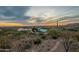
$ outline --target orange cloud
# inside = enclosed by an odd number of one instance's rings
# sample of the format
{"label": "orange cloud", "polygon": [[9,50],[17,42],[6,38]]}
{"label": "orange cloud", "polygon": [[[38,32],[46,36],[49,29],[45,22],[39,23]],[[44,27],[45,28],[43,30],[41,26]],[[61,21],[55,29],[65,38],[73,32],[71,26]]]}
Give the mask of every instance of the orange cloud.
{"label": "orange cloud", "polygon": [[0,23],[0,26],[25,26],[23,24],[17,23]]}

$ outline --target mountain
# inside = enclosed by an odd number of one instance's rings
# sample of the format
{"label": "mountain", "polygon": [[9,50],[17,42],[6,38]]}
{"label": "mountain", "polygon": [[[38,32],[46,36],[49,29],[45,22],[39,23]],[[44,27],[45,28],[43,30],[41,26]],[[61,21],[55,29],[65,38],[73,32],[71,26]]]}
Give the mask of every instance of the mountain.
{"label": "mountain", "polygon": [[77,29],[75,30],[79,29],[79,23],[70,23],[72,24],[68,24],[64,26],[62,26],[68,29]]}

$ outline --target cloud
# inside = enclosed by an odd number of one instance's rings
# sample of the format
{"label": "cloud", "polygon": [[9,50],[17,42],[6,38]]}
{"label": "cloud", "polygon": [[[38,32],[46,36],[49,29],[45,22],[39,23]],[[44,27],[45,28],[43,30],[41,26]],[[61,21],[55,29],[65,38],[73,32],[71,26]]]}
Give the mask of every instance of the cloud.
{"label": "cloud", "polygon": [[28,5],[27,7],[21,6],[0,6],[0,15],[5,16],[24,16],[24,13],[28,11],[29,9]]}
{"label": "cloud", "polygon": [[43,6],[44,7],[38,6],[40,7],[36,6],[35,7],[34,6],[30,7],[30,8],[26,14],[25,12],[25,15],[30,16],[31,16],[44,17],[55,16],[55,10],[50,7],[46,6],[47,7]]}
{"label": "cloud", "polygon": [[[50,6],[52,7],[48,6],[45,7],[44,5],[43,7],[39,6],[40,7],[36,6],[38,7],[32,6],[33,7],[29,6],[0,6],[0,18],[1,22],[0,20],[1,23],[3,19],[3,23],[4,21],[7,22],[16,22],[26,24],[30,23],[28,24],[33,23],[38,23],[52,21],[52,22],[55,21],[60,20],[58,21],[68,20],[72,21],[73,19],[74,22],[78,20],[79,19],[79,15],[77,15],[79,12],[79,7],[58,7],[52,6],[54,7]],[[37,18],[32,18],[32,16],[35,16]],[[30,19],[31,18],[33,19]]]}

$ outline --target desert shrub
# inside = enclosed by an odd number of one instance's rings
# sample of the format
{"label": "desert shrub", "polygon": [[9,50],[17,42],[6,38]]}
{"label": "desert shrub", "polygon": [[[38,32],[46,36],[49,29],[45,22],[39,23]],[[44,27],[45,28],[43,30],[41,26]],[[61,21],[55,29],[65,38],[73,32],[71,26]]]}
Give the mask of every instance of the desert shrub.
{"label": "desert shrub", "polygon": [[61,33],[62,41],[63,45],[66,52],[70,51],[72,46],[74,45],[72,44],[76,42],[73,37],[74,36],[74,32],[72,31],[64,31]]}
{"label": "desert shrub", "polygon": [[68,29],[65,30],[72,31],[79,31],[77,29],[70,28]]}
{"label": "desert shrub", "polygon": [[39,39],[46,39],[46,37],[47,35],[41,32],[37,35],[41,38]]}
{"label": "desert shrub", "polygon": [[79,43],[78,42],[74,42],[76,43],[73,43],[70,49],[71,52],[79,52]]}
{"label": "desert shrub", "polygon": [[21,41],[22,45],[23,47],[24,45],[24,49],[28,49],[32,47],[32,41],[30,40],[23,40]]}
{"label": "desert shrub", "polygon": [[41,39],[36,39],[35,41],[34,39],[34,44],[41,44],[42,40],[41,42]]}
{"label": "desert shrub", "polygon": [[9,44],[7,39],[0,39],[0,48],[5,49],[10,49],[11,48]]}
{"label": "desert shrub", "polygon": [[46,39],[46,35],[42,35],[41,38],[42,39]]}
{"label": "desert shrub", "polygon": [[41,32],[40,33],[39,31],[39,36],[41,36],[45,34]]}
{"label": "desert shrub", "polygon": [[16,44],[16,46],[12,46],[14,47],[12,49],[17,52],[21,52],[25,51],[24,46],[22,43],[20,44]]}
{"label": "desert shrub", "polygon": [[79,32],[75,32],[77,33],[74,33],[74,37],[73,38],[79,42]]}
{"label": "desert shrub", "polygon": [[29,34],[31,32],[29,30],[25,30],[23,31],[18,31],[19,33],[24,34]]}
{"label": "desert shrub", "polygon": [[5,49],[10,49],[12,47],[10,45],[6,44],[5,45],[1,45],[0,48]]}
{"label": "desert shrub", "polygon": [[23,47],[26,49],[28,49],[32,47],[32,45],[31,44],[27,44]]}
{"label": "desert shrub", "polygon": [[12,33],[18,31],[15,29],[2,29],[1,33],[2,31],[2,33],[7,34]]}
{"label": "desert shrub", "polygon": [[67,39],[73,38],[72,37],[74,33],[75,32],[69,31],[65,30],[67,31],[62,31],[60,34],[62,38]]}
{"label": "desert shrub", "polygon": [[49,34],[53,39],[57,39],[60,35],[60,32],[62,31],[58,30],[49,30],[48,32],[48,36]]}
{"label": "desert shrub", "polygon": [[32,35],[36,36],[38,34],[30,32],[28,35]]}

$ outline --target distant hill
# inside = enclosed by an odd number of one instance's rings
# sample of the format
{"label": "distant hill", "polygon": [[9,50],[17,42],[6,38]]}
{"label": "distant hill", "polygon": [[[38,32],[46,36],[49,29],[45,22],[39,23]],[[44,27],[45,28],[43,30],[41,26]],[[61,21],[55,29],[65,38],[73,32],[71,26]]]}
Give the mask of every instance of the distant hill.
{"label": "distant hill", "polygon": [[64,27],[70,29],[79,29],[79,23],[70,23],[72,24],[68,24],[62,27]]}

